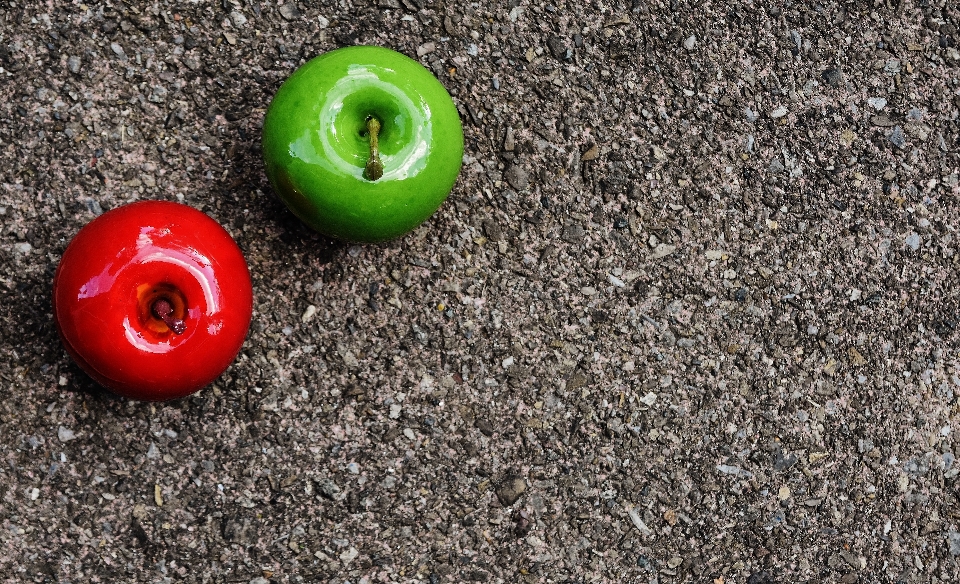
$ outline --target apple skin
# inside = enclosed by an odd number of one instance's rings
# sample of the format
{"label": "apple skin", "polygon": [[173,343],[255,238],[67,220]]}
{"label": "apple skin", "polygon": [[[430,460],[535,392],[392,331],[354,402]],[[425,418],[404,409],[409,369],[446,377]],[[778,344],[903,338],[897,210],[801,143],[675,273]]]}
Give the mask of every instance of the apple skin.
{"label": "apple skin", "polygon": [[[234,359],[247,335],[252,313],[252,286],[245,258],[229,234],[215,221],[203,213],[185,205],[161,201],[131,203],[104,213],[82,228],[65,249],[53,281],[53,308],[57,326],[66,351],[91,378],[119,395],[139,400],[160,401],[184,397],[212,383]],[[151,312],[151,307],[160,297],[169,301],[176,317],[186,322],[184,334],[176,334]]]}
{"label": "apple skin", "polygon": [[[454,186],[463,157],[463,133],[458,111],[443,85],[424,67],[409,57],[382,47],[360,46],[337,49],[312,59],[297,70],[281,86],[268,108],[263,127],[263,150],[266,172],[276,193],[299,219],[323,235],[351,242],[376,242],[396,238],[416,228],[437,210]],[[383,126],[378,140],[385,174],[375,182],[364,178],[364,167],[370,154],[365,131],[366,116],[375,116]]]}

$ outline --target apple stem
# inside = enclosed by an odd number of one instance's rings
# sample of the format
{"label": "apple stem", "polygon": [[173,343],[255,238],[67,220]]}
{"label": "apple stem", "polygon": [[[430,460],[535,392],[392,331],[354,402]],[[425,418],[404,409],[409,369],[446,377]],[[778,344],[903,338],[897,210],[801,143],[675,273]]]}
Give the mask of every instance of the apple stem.
{"label": "apple stem", "polygon": [[186,328],[186,324],[183,320],[174,317],[174,311],[172,305],[168,300],[162,298],[153,303],[152,309],[153,315],[160,319],[176,334],[183,334]]}
{"label": "apple stem", "polygon": [[383,165],[380,159],[378,141],[378,135],[381,128],[381,124],[377,118],[369,115],[366,119],[366,127],[368,132],[370,152],[370,156],[365,167],[365,176],[368,180],[375,181],[382,177],[383,173]]}

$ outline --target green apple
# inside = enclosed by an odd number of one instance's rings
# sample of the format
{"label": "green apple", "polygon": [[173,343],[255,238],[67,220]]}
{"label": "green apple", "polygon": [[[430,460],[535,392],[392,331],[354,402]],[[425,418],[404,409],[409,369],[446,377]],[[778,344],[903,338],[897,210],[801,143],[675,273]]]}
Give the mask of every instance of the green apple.
{"label": "green apple", "polygon": [[417,227],[437,210],[454,186],[463,157],[463,134],[458,111],[442,84],[418,62],[392,50],[371,46],[341,48],[316,57],[297,70],[283,83],[269,106],[263,126],[263,150],[266,172],[276,192],[293,213],[313,229],[330,237],[353,242],[376,242],[396,238]]}

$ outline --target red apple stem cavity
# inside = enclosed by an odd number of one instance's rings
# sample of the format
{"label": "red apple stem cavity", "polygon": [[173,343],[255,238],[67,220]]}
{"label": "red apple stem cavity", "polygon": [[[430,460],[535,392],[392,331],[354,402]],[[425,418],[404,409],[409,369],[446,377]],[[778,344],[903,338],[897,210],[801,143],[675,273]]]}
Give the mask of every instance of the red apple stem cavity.
{"label": "red apple stem cavity", "polygon": [[370,155],[366,165],[364,174],[367,179],[374,182],[383,176],[383,166],[379,154],[378,137],[381,127],[379,120],[373,116],[366,117],[366,125],[369,141]]}
{"label": "red apple stem cavity", "polygon": [[153,315],[160,319],[176,334],[183,334],[186,328],[186,324],[183,320],[174,317],[174,311],[172,305],[167,299],[161,298],[154,302],[152,309]]}

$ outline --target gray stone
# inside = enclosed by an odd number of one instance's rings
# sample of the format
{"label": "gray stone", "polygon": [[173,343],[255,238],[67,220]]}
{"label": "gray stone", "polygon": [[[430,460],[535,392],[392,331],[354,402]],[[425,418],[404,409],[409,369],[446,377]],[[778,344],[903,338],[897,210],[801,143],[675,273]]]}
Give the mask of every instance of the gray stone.
{"label": "gray stone", "polygon": [[917,251],[922,243],[920,236],[915,232],[910,232],[905,239],[905,244],[913,251]]}
{"label": "gray stone", "polygon": [[569,60],[572,56],[572,52],[569,48],[565,46],[562,39],[555,35],[551,35],[547,41],[548,49],[553,57],[560,60]]}
{"label": "gray stone", "polygon": [[585,236],[585,229],[580,224],[572,223],[564,226],[564,227],[561,233],[561,239],[569,243],[574,244],[582,242]]}
{"label": "gray stone", "polygon": [[821,76],[826,82],[830,87],[837,88],[840,86],[842,77],[839,69],[833,68],[828,68],[821,73]]}
{"label": "gray stone", "polygon": [[729,475],[737,476],[745,478],[751,478],[755,475],[751,472],[736,466],[725,464],[721,464],[716,467],[718,472]]}
{"label": "gray stone", "polygon": [[904,133],[901,127],[898,125],[896,125],[888,136],[889,141],[897,147],[903,149],[906,145],[906,138]]}
{"label": "gray stone", "polygon": [[504,174],[504,177],[511,186],[518,191],[522,191],[529,186],[529,178],[528,174],[520,165],[512,164],[507,169]]}
{"label": "gray stone", "polygon": [[495,432],[495,428],[493,424],[488,420],[484,418],[478,418],[475,422],[475,427],[483,434],[488,437],[492,436]]}
{"label": "gray stone", "polygon": [[291,21],[300,18],[301,13],[296,4],[292,2],[288,2],[288,3],[281,5],[278,9],[281,16],[286,20]]}
{"label": "gray stone", "polygon": [[158,85],[153,88],[149,97],[148,98],[149,102],[158,103],[164,102],[168,94],[167,89],[161,85]]}
{"label": "gray stone", "polygon": [[499,224],[494,219],[487,217],[482,222],[482,226],[487,238],[494,242],[502,240],[504,236],[503,232]]}
{"label": "gray stone", "polygon": [[773,110],[769,114],[771,118],[776,119],[786,116],[788,112],[788,110],[786,107],[781,105]]}
{"label": "gray stone", "polygon": [[960,532],[949,530],[947,534],[947,540],[949,548],[949,553],[954,556],[960,556]]}
{"label": "gray stone", "polygon": [[672,254],[676,251],[677,247],[674,245],[660,243],[656,245],[653,251],[650,252],[650,259],[656,260],[661,259],[668,256]]}
{"label": "gray stone", "polygon": [[508,127],[505,132],[504,138],[503,149],[508,152],[512,152],[515,148],[515,135],[514,131],[512,127]]}
{"label": "gray stone", "polygon": [[780,472],[788,469],[795,465],[798,460],[797,454],[791,453],[784,453],[778,449],[773,456],[773,466],[774,470]]}
{"label": "gray stone", "polygon": [[223,536],[226,541],[243,545],[251,543],[256,538],[255,529],[251,524],[250,520],[245,518],[241,520],[239,518],[226,521],[223,531]]}
{"label": "gray stone", "polygon": [[317,486],[320,494],[324,497],[332,500],[336,499],[341,492],[341,489],[333,481],[326,479],[320,481]]}
{"label": "gray stone", "polygon": [[496,494],[498,499],[502,505],[507,506],[513,505],[525,492],[527,485],[523,478],[516,476],[507,476],[496,489]]}
{"label": "gray stone", "polygon": [[72,430],[63,426],[59,426],[58,431],[58,437],[61,442],[67,442],[75,439],[76,437],[75,432]]}
{"label": "gray stone", "polygon": [[753,572],[747,579],[746,584],[776,584],[777,580],[767,571]]}

